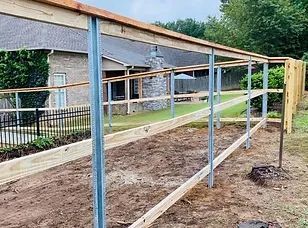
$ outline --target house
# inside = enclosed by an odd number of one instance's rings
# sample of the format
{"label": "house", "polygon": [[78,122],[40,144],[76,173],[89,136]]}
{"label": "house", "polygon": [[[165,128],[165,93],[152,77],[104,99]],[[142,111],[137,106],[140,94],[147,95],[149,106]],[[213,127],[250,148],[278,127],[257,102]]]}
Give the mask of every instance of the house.
{"label": "house", "polygon": [[[29,20],[5,15],[0,15],[0,49],[10,51],[14,51],[22,48],[30,50],[42,50],[47,52],[50,69],[49,85],[54,86],[75,83],[88,80],[87,39],[87,31],[83,30]],[[167,47],[153,45],[121,38],[102,35],[101,39],[102,55],[103,77],[108,78],[130,74],[166,68],[194,65],[208,63],[208,57],[204,54]],[[83,88],[68,89],[55,92],[51,95],[48,103],[50,107],[61,107],[88,104],[89,100],[88,87],[81,87]],[[149,97],[166,95],[167,87],[166,79],[159,77],[143,79],[142,87],[143,97]],[[125,81],[112,83],[112,100],[120,100],[125,98]],[[136,107],[136,109],[146,109],[153,110],[166,107],[166,102],[146,102],[140,107]],[[133,79],[130,85],[130,98],[139,98],[138,81]],[[205,75],[208,73],[204,72],[194,72],[196,76]],[[184,87],[179,85],[179,89]]]}

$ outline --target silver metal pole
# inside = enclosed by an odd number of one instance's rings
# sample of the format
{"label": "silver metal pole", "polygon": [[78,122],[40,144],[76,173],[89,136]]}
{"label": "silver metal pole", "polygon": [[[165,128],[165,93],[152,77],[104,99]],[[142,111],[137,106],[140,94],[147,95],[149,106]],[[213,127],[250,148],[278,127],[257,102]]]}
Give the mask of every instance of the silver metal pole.
{"label": "silver metal pole", "polygon": [[17,126],[20,126],[20,119],[19,104],[19,99],[18,92],[16,92],[15,95],[16,111],[16,116],[17,122]]}
{"label": "silver metal pole", "polygon": [[[217,69],[217,97],[216,104],[220,104],[221,102],[221,90],[222,84],[221,86],[222,81],[221,83],[222,73],[222,69],[223,68],[219,67]],[[217,120],[216,125],[217,129],[220,129],[221,127],[220,117],[221,118],[220,112],[217,112],[216,116]]]}
{"label": "silver metal pole", "polygon": [[[267,118],[268,106],[267,108],[268,102],[268,95],[267,91],[264,95],[263,93],[262,104],[262,118]],[[265,63],[263,65],[263,89],[266,90],[268,89],[268,65],[269,64]],[[265,125],[266,127],[266,124]]]}
{"label": "silver metal pole", "polygon": [[252,65],[251,56],[250,58],[248,68],[248,92],[247,109],[247,114],[246,128],[246,132],[248,136],[246,142],[246,149],[249,149],[250,147],[250,133],[251,123],[250,119],[251,113],[251,85],[252,69]]}
{"label": "silver metal pole", "polygon": [[130,96],[130,79],[127,79],[127,114],[130,114],[131,112]]}
{"label": "silver metal pole", "polygon": [[174,72],[172,70],[170,77],[170,99],[171,105],[170,103],[171,109],[171,117],[174,118],[175,118],[175,102],[174,98],[175,94],[175,80],[174,76],[175,76]]}
{"label": "silver metal pole", "polygon": [[104,137],[104,127],[103,129],[104,118],[102,110],[102,103],[103,97],[101,78],[102,80],[102,68],[101,64],[102,58],[101,48],[100,21],[98,18],[89,16],[88,21],[88,48],[89,70],[90,85],[91,105],[91,122],[92,126],[91,129],[93,144],[92,166],[93,172],[93,194],[94,204],[93,208],[94,216],[94,221],[93,223],[95,228],[106,228],[105,201],[105,170]]}
{"label": "silver metal pole", "polygon": [[108,81],[108,115],[109,119],[108,117],[109,121],[109,133],[112,133],[112,102],[111,104],[112,100],[112,86],[110,81]]}
{"label": "silver metal pole", "polygon": [[283,156],[284,137],[285,129],[284,130],[285,124],[284,126],[285,121],[285,117],[286,95],[286,83],[284,83],[283,90],[282,110],[281,118],[280,135],[280,139],[279,156],[279,168],[282,168]]}
{"label": "silver metal pole", "polygon": [[214,182],[214,162],[213,164],[214,158],[214,65],[215,60],[214,49],[212,49],[212,53],[209,56],[209,101],[210,113],[208,127],[208,136],[209,134],[208,143],[208,149],[209,147],[208,156],[208,161],[210,165],[210,171],[208,179],[208,187],[212,189]]}

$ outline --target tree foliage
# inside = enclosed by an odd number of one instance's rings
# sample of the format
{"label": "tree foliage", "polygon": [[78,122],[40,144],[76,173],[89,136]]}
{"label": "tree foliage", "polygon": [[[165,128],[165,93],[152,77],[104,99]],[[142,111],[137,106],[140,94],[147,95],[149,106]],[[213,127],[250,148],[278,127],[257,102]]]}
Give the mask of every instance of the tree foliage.
{"label": "tree foliage", "polygon": [[[41,51],[35,51],[21,50],[13,52],[0,51],[0,89],[26,88],[46,86],[48,81],[49,73],[49,65],[47,61],[47,54]],[[35,92],[31,93],[20,93],[19,97],[21,101],[21,108],[37,108],[44,107],[47,97],[48,99],[49,92]],[[12,105],[15,105],[15,100],[11,98],[12,102],[11,101]]]}
{"label": "tree foliage", "polygon": [[308,45],[308,21],[307,0],[230,0],[223,2],[221,9],[222,15],[221,19],[209,20],[206,26],[212,29],[205,29],[205,38],[220,43],[271,56],[288,56],[298,58],[302,57]]}
{"label": "tree foliage", "polygon": [[155,22],[155,25],[177,32],[188,35],[194,37],[202,39],[204,38],[205,24],[204,22],[196,21],[195,19],[187,18],[188,19],[180,20],[180,19],[176,21],[164,23],[160,22]]}
{"label": "tree foliage", "polygon": [[[281,89],[283,88],[284,80],[284,67],[277,67],[269,69],[268,82],[268,88],[271,89]],[[252,89],[263,89],[263,72],[261,71],[256,73],[252,75],[252,83],[251,85]],[[282,94],[274,93],[270,93],[268,96],[268,106],[270,111],[275,111],[274,108],[275,108],[275,104],[280,103],[282,98]],[[252,106],[256,108],[260,111],[262,110],[262,97],[257,97],[252,100]],[[240,84],[240,88],[244,90],[246,90],[248,85],[248,77],[247,75],[241,80]]]}
{"label": "tree foliage", "polygon": [[164,23],[156,22],[156,25],[178,32],[186,34],[195,37],[246,50],[270,56],[287,56],[297,58],[302,58],[303,54],[308,51],[308,0],[221,0],[221,18],[209,17],[206,22],[200,22],[193,19],[179,20],[172,22]]}

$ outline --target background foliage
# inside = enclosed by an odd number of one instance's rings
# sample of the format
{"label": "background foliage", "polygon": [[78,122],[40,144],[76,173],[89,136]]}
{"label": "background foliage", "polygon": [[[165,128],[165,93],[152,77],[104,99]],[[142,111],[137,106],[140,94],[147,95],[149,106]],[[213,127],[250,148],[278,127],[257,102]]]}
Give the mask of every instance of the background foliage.
{"label": "background foliage", "polygon": [[[49,75],[49,65],[47,61],[47,54],[41,51],[37,51],[19,50],[20,51],[12,52],[0,51],[0,89],[25,88],[47,86],[48,79]],[[31,93],[20,93],[19,97],[21,101],[21,108],[37,108],[44,107],[47,97],[48,99],[49,92],[35,92]],[[15,106],[15,99],[11,99],[12,106]],[[9,98],[11,98],[15,95],[9,95]]]}
{"label": "background foliage", "polygon": [[[271,89],[275,89],[277,88],[281,89],[283,88],[284,80],[284,67],[277,67],[269,69],[268,88]],[[281,103],[282,98],[282,94],[274,93],[269,93],[268,98],[268,107],[269,111],[273,111],[277,110],[275,104],[280,103]],[[254,74],[252,76],[252,89],[263,89],[263,72],[258,72]],[[258,97],[253,99],[252,102],[252,106],[260,111],[262,110],[262,97],[260,96]],[[246,90],[248,85],[248,77],[247,75],[241,80],[240,85],[241,89]]]}
{"label": "background foliage", "polygon": [[286,56],[293,57],[298,59],[303,57],[304,53],[308,51],[308,0],[221,0],[221,18],[210,17],[206,22],[199,22],[192,19],[181,20],[165,23],[156,22],[156,24],[165,28],[192,36],[199,38],[205,39],[230,46],[270,56]]}

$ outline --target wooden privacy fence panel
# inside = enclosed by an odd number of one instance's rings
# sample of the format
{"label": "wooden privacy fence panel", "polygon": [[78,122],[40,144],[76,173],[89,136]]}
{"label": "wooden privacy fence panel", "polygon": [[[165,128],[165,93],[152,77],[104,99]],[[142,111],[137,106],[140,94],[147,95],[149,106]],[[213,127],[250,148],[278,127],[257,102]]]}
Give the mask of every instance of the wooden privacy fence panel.
{"label": "wooden privacy fence panel", "polygon": [[[203,76],[199,76],[194,80],[175,80],[175,91],[181,93],[185,93],[189,91],[194,91],[198,92],[203,91],[208,91],[209,89],[209,77],[210,76],[207,75]],[[229,90],[240,89],[240,82],[243,77],[244,77],[245,73],[239,72],[229,72],[222,75],[222,90]],[[215,89],[217,85],[217,75],[215,72]]]}
{"label": "wooden privacy fence panel", "polygon": [[284,83],[286,84],[286,88],[285,111],[285,131],[286,129],[288,134],[292,132],[292,126],[293,116],[297,111],[298,105],[301,100],[302,99],[305,88],[306,63],[300,60],[288,59],[285,63],[285,74]]}

